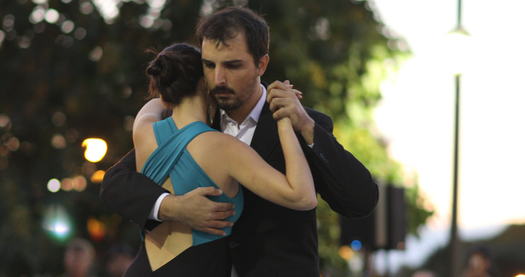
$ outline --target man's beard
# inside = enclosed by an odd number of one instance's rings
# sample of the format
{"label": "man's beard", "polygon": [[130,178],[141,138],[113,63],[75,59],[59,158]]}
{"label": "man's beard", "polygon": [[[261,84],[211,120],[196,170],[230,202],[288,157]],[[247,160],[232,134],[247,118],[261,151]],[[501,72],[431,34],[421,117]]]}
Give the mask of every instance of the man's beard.
{"label": "man's beard", "polygon": [[[224,86],[218,86],[214,88],[209,92],[212,97],[215,101],[217,105],[220,109],[222,109],[227,112],[235,110],[241,106],[242,102],[234,96],[236,95],[236,94],[234,90],[228,87]],[[220,93],[221,94],[228,94],[232,96],[233,97],[224,98],[216,95]]]}

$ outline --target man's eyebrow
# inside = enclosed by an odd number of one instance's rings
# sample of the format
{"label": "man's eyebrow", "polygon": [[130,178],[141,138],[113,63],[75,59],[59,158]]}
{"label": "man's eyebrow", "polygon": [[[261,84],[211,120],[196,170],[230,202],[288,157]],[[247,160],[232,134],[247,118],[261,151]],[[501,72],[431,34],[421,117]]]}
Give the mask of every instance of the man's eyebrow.
{"label": "man's eyebrow", "polygon": [[[235,60],[230,60],[220,62],[223,64],[240,64],[244,62],[242,59],[233,59]],[[215,64],[216,62],[208,60],[204,58],[201,58],[202,62],[205,63],[210,63]]]}
{"label": "man's eyebrow", "polygon": [[244,61],[240,59],[235,59],[237,60],[229,60],[222,62],[226,64],[232,64],[241,63]]}

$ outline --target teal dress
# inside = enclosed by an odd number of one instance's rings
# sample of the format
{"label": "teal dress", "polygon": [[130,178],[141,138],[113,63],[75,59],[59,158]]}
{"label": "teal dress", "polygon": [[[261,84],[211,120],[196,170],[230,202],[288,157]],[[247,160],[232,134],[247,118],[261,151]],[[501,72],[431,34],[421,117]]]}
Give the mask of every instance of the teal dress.
{"label": "teal dress", "polygon": [[[214,187],[219,188],[196,162],[186,148],[187,144],[192,141],[195,137],[204,132],[218,131],[199,121],[191,123],[180,129],[176,125],[172,118],[168,118],[154,123],[153,127],[158,147],[148,158],[141,172],[161,186],[166,180],[169,177],[176,195],[182,195],[199,187]],[[201,259],[204,257],[196,257],[192,263],[191,253],[196,246],[202,245],[199,251],[202,252],[202,248],[208,243],[212,248],[222,247],[227,248],[227,243],[209,243],[218,240],[224,240],[224,236],[213,235],[192,229],[192,235],[193,241],[192,246],[174,259],[177,260],[180,256],[184,255],[186,260],[190,255],[190,261],[185,261],[183,266],[188,267],[196,266],[195,270],[203,269],[202,265],[212,261],[207,261]],[[210,199],[217,202],[228,202],[234,204],[235,215],[225,219],[231,222],[235,222],[241,214],[243,207],[243,196],[241,186],[235,197],[231,198],[223,194],[219,196],[209,196]],[[206,252],[214,252],[219,251],[223,254],[224,249],[207,249]],[[227,235],[231,235],[231,226],[223,229]],[[224,267],[229,269],[232,267],[228,265]],[[194,265],[188,265],[189,262]],[[196,271],[192,271],[194,275]]]}

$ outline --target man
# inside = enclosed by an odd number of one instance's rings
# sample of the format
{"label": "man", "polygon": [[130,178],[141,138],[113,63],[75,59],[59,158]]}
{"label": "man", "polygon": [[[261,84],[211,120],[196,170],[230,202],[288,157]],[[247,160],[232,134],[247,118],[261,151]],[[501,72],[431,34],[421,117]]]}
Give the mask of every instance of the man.
{"label": "man", "polygon": [[[331,133],[333,127],[330,117],[302,106],[296,96],[298,92],[287,82],[276,81],[266,88],[260,83],[269,61],[269,32],[266,21],[251,11],[243,8],[227,8],[200,20],[196,33],[201,43],[204,74],[210,89],[210,94],[216,101],[220,109],[215,116],[214,124],[216,128],[234,136],[253,147],[267,162],[284,173],[284,161],[277,134],[275,119],[289,116],[300,139],[314,177],[317,192],[328,202],[332,209],[345,216],[362,216],[371,212],[377,201],[378,191],[367,169],[338,143]],[[319,276],[316,217],[315,210],[305,211],[294,211],[271,203],[244,189],[245,205],[243,214],[233,228],[229,244],[233,266],[239,276]],[[199,230],[216,234],[224,233],[219,229],[229,225],[224,219],[233,214],[229,204],[212,202],[206,196],[222,193],[212,188],[199,188],[185,195],[177,196],[167,194],[162,188],[135,171],[134,153],[130,152],[107,172],[101,191],[101,198],[113,209],[125,217],[146,228],[151,228],[155,222],[147,219],[177,220]]]}

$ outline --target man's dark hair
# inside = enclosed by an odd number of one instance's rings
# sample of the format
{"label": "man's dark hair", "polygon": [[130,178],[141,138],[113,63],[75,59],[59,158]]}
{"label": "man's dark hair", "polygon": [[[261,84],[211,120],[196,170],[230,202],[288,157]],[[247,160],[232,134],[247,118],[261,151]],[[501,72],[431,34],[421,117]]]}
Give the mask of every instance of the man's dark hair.
{"label": "man's dark hair", "polygon": [[260,58],[269,52],[269,28],[265,20],[260,16],[251,10],[246,8],[238,7],[230,7],[218,11],[206,17],[201,18],[196,29],[196,34],[198,41],[202,44],[203,39],[216,40],[217,44],[221,43],[227,45],[226,41],[231,39],[241,32],[244,33],[249,53],[253,56],[256,65]]}

